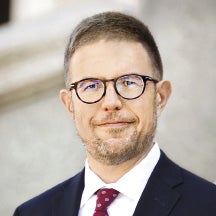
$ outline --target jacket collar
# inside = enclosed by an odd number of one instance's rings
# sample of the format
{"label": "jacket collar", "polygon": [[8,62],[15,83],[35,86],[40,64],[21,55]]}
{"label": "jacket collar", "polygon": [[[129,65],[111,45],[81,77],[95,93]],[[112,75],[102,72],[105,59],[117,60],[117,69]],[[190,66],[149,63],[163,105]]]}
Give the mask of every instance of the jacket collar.
{"label": "jacket collar", "polygon": [[142,194],[134,213],[134,216],[140,216],[144,215],[149,216],[168,216],[174,206],[178,201],[180,199],[180,195],[175,189],[178,185],[182,184],[183,181],[180,169],[176,164],[169,160],[163,152],[161,152],[161,155],[157,165],[156,166],[150,177],[145,189]]}
{"label": "jacket collar", "polygon": [[61,189],[55,196],[52,201],[52,216],[63,216],[61,215],[68,216],[77,216],[79,211],[80,203],[82,194],[84,187],[84,169],[74,177],[66,182],[62,183],[61,188]]}

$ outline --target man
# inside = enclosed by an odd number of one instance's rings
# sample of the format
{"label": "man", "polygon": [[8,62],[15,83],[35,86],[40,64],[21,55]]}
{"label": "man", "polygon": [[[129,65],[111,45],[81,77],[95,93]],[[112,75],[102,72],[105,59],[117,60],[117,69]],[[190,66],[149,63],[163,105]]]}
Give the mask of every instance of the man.
{"label": "man", "polygon": [[65,77],[66,89],[61,90],[60,95],[63,103],[75,123],[79,135],[85,145],[87,158],[85,168],[75,176],[25,203],[16,209],[14,216],[85,216],[89,215],[100,216],[110,215],[139,216],[210,216],[216,215],[216,186],[192,174],[170,161],[159,148],[157,143],[154,139],[157,120],[165,106],[171,93],[171,86],[170,82],[162,79],[163,73],[161,58],[156,44],[151,34],[145,25],[133,17],[117,12],[107,12],[105,13],[97,14],[82,21],[72,32],[65,54]]}

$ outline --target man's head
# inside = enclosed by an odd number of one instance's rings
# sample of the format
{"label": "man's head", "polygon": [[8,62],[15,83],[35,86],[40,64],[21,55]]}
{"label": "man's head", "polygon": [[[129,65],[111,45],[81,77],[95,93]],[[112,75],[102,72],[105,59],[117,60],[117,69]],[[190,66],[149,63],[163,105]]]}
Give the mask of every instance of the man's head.
{"label": "man's head", "polygon": [[137,19],[131,16],[118,12],[105,12],[89,17],[85,19],[81,22],[77,26],[73,31],[71,35],[66,49],[64,62],[65,66],[65,81],[67,88],[70,81],[69,70],[70,60],[75,51],[79,48],[85,45],[92,43],[101,39],[105,40],[128,41],[132,41],[141,43],[149,54],[154,71],[155,76],[159,80],[161,80],[163,76],[163,68],[161,58],[156,44],[153,37],[150,32],[147,26]]}
{"label": "man's head", "polygon": [[145,156],[152,147],[157,123],[157,118],[162,111],[168,99],[171,92],[171,84],[167,81],[162,81],[162,66],[158,50],[153,38],[144,24],[132,17],[119,13],[108,12],[96,15],[86,19],[80,23],[73,32],[67,48],[65,58],[66,80],[67,89],[61,90],[61,99],[74,120],[78,133],[85,144],[87,152],[87,156],[90,162],[95,161],[108,165],[118,165],[133,159],[136,160]]}

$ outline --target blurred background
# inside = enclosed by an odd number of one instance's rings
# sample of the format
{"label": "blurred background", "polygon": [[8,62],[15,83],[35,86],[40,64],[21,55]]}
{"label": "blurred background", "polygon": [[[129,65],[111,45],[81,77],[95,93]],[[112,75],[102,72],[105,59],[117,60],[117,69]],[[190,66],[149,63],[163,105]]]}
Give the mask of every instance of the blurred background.
{"label": "blurred background", "polygon": [[64,87],[63,80],[63,59],[64,51],[69,35],[73,28],[82,18],[95,13],[110,10],[127,12],[143,20],[150,28],[158,44],[164,64],[165,79],[169,79],[173,84],[173,93],[165,111],[160,118],[157,133],[157,140],[159,144],[169,157],[184,167],[212,182],[216,182],[216,128],[216,102],[215,98],[216,88],[216,71],[216,30],[215,26],[216,18],[216,1],[212,0],[117,0],[23,0],[1,0],[0,5],[0,143],[1,150],[0,155],[0,216],[11,216],[16,206],[36,195],[70,177],[82,168],[85,160],[84,148],[76,134],[73,123],[59,99],[59,90]]}

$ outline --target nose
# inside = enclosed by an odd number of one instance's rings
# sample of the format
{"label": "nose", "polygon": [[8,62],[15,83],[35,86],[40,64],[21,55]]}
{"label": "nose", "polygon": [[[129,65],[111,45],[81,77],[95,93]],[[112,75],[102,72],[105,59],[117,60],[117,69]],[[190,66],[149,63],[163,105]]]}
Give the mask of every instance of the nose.
{"label": "nose", "polygon": [[114,88],[113,83],[107,83],[106,93],[103,99],[102,100],[102,109],[106,111],[114,111],[114,110],[116,111],[121,109],[122,107],[122,101],[120,97],[116,92]]}

